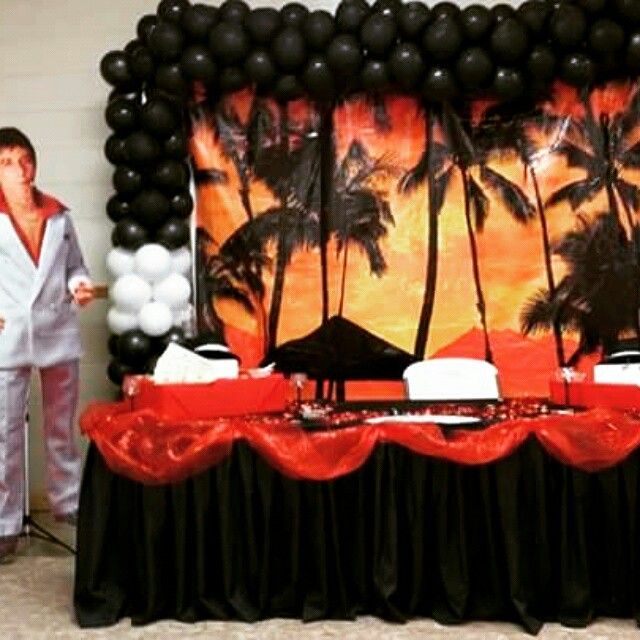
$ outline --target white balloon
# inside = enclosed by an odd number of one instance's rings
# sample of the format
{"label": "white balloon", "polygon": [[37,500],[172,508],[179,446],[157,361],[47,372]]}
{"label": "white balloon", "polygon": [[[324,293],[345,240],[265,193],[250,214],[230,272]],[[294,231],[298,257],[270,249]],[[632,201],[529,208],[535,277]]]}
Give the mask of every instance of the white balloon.
{"label": "white balloon", "polygon": [[186,277],[177,273],[172,273],[154,286],[152,295],[154,300],[164,303],[171,307],[181,307],[188,303],[191,293],[191,287],[189,282]]}
{"label": "white balloon", "polygon": [[106,265],[109,273],[115,278],[134,272],[135,264],[134,253],[119,247],[114,247],[108,252],[106,260]]}
{"label": "white balloon", "polygon": [[116,305],[121,311],[135,313],[139,311],[143,305],[150,301],[152,293],[152,288],[150,284],[137,274],[127,274],[118,278],[112,286],[110,292],[110,297]]}
{"label": "white balloon", "polygon": [[154,243],[150,243],[142,246],[135,253],[135,271],[148,282],[153,283],[161,280],[171,272],[172,268],[171,254],[164,246]]}
{"label": "white balloon", "polygon": [[138,320],[140,328],[144,333],[150,336],[159,336],[164,334],[171,328],[173,321],[171,310],[167,305],[161,302],[154,301],[146,303],[140,310],[138,316]]}
{"label": "white balloon", "polygon": [[187,247],[182,247],[171,252],[172,267],[172,271],[188,277],[191,275],[191,263],[192,265],[191,253]]}
{"label": "white balloon", "polygon": [[110,330],[114,334],[119,335],[129,330],[138,328],[138,316],[134,313],[124,312],[115,307],[111,307],[107,314],[107,323]]}

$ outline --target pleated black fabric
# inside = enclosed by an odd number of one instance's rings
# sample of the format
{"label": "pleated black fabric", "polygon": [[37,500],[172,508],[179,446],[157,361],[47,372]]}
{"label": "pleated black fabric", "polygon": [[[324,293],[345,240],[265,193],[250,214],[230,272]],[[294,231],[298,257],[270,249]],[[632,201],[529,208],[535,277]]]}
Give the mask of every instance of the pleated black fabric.
{"label": "pleated black fabric", "polygon": [[188,621],[215,619],[251,621],[271,617],[352,619],[361,614],[373,614],[396,622],[420,616],[451,624],[471,619],[512,620],[536,634],[544,621],[559,621],[566,626],[585,626],[596,616],[640,618],[639,452],[612,469],[590,474],[559,464],[531,438],[514,455],[490,465],[464,466],[416,455],[398,446],[379,446],[362,469],[332,482],[293,481],[272,470],[245,444],[236,445],[230,458],[208,471],[178,484],[150,488],[109,472],[93,445],[89,450],[82,487],[74,600],[78,623],[83,627],[110,625],[129,616],[136,625],[166,618]]}

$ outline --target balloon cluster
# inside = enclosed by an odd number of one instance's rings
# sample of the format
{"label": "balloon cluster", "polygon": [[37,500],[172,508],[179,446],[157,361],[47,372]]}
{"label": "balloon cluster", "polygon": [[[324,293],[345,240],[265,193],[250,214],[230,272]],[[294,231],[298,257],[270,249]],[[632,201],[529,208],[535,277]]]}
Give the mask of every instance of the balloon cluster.
{"label": "balloon cluster", "polygon": [[107,254],[107,268],[114,281],[110,289],[110,297],[113,304],[108,312],[107,321],[111,334],[109,348],[113,358],[108,367],[109,377],[119,385],[125,373],[143,373],[152,371],[157,357],[170,342],[184,343],[185,338],[184,328],[190,321],[192,308],[190,304],[191,292],[190,278],[191,266],[191,254],[185,246],[171,251],[158,243],[148,243],[133,251],[120,247],[115,247]]}
{"label": "balloon cluster", "polygon": [[[305,94],[318,101],[331,101],[353,91],[404,91],[422,95],[427,100],[438,101],[484,95],[507,101],[545,88],[557,77],[578,86],[614,76],[640,72],[640,2],[636,0],[527,0],[521,6],[472,4],[463,9],[452,2],[441,2],[428,6],[420,1],[378,0],[371,5],[364,0],[342,0],[334,15],[324,10],[310,10],[294,1],[277,10],[271,7],[251,9],[243,0],[227,0],[218,7],[190,3],[186,0],[161,0],[156,15],[146,15],[138,22],[137,37],[121,51],[111,51],[102,59],[102,76],[120,92],[136,92],[143,86],[155,96],[162,95],[182,102],[195,80],[208,88],[213,96],[252,86],[281,100],[291,100]],[[129,143],[140,162],[147,162],[158,154],[156,130],[145,125],[145,117],[135,111],[122,117],[133,131],[140,120],[144,130]],[[130,172],[120,177],[131,190],[139,190],[145,181],[132,166]],[[177,177],[180,170],[175,166],[165,170]]]}

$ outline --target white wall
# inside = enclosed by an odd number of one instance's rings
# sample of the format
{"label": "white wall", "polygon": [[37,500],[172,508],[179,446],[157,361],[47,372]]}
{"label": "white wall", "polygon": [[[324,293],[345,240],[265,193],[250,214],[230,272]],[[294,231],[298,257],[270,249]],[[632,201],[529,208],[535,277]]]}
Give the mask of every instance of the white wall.
{"label": "white wall", "polygon": [[[103,145],[108,133],[103,116],[108,88],[99,75],[99,60],[108,50],[122,47],[135,36],[136,23],[141,16],[155,11],[158,0],[0,0],[0,126],[15,126],[23,130],[33,141],[38,153],[38,184],[42,189],[55,195],[71,208],[86,260],[96,282],[106,282],[104,258],[110,246],[111,223],[106,216],[104,206],[110,193],[111,168],[102,154]],[[113,387],[106,378],[107,352],[106,301],[98,301],[81,315],[86,355],[82,363],[81,410],[92,399],[109,399],[113,394]],[[40,398],[36,384],[32,398],[32,488],[35,503],[40,505],[43,492],[43,452],[40,434]],[[307,7],[335,9],[337,1],[306,0]],[[285,3],[264,1],[253,4],[280,6]],[[473,0],[460,0],[461,7],[471,4]],[[497,4],[486,0],[487,5]]]}

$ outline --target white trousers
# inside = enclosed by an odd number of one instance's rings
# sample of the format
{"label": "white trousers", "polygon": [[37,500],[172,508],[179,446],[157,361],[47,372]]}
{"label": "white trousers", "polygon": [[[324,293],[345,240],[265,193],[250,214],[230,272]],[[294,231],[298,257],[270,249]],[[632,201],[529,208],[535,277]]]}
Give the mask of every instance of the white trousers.
{"label": "white trousers", "polygon": [[[77,510],[81,469],[81,458],[75,443],[74,434],[75,415],[78,402],[79,376],[79,360],[76,359],[56,365],[39,369],[42,392],[46,462],[46,483],[49,505],[54,514],[64,514]],[[23,524],[25,487],[24,450],[25,444],[24,433],[28,402],[31,367],[0,369],[0,536],[16,535],[21,531]]]}

